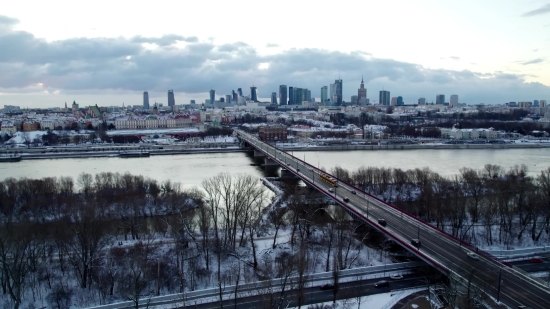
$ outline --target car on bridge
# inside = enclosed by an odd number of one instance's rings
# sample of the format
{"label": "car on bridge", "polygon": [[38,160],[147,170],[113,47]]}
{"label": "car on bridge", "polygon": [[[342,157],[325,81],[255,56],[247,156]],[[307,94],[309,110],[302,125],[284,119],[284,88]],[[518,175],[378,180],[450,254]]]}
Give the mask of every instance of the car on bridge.
{"label": "car on bridge", "polygon": [[343,199],[344,202],[349,202],[349,198],[345,197]]}
{"label": "car on bridge", "polygon": [[328,191],[330,192],[334,192],[333,188],[329,188]]}
{"label": "car on bridge", "polygon": [[479,260],[479,256],[476,254],[472,252],[467,252],[467,255],[471,258],[477,261]]}
{"label": "car on bridge", "polygon": [[352,194],[356,194],[356,191],[354,190],[351,191]]}
{"label": "car on bridge", "polygon": [[321,286],[320,285],[320,290],[330,290],[334,289],[334,285],[332,284],[325,284]]}
{"label": "car on bridge", "polygon": [[403,279],[403,276],[400,274],[394,274],[390,276],[390,279],[394,280],[398,280]]}
{"label": "car on bridge", "polygon": [[378,223],[382,226],[385,227],[387,224],[386,220],[384,219],[378,219]]}
{"label": "car on bridge", "polygon": [[389,282],[386,280],[381,280],[377,282],[374,285],[374,287],[379,288],[385,287],[389,287]]}
{"label": "car on bridge", "polygon": [[418,249],[420,249],[421,245],[421,243],[419,239],[411,239],[411,244],[417,248]]}

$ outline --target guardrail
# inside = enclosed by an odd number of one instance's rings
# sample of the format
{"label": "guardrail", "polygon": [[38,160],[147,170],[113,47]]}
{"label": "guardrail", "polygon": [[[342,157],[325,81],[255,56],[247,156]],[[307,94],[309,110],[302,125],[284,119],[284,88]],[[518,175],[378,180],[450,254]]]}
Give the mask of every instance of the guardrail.
{"label": "guardrail", "polygon": [[[402,263],[383,265],[341,270],[339,274],[340,280],[347,278],[352,278],[360,281],[365,276],[400,271],[408,271],[426,264],[419,262],[407,262]],[[202,299],[217,297],[219,296],[219,288],[211,288],[202,290],[188,292],[155,297],[141,300],[139,303],[148,304],[148,307],[163,305],[181,302],[198,301]],[[237,292],[242,293],[251,293],[261,291],[258,289],[268,284],[273,290],[297,282],[298,277],[290,277],[285,279],[281,278],[244,284],[237,286]],[[329,280],[333,280],[333,276],[332,272],[325,272],[308,275],[306,281],[308,283],[317,283]],[[133,308],[134,304],[130,301],[92,307],[88,309],[120,309]],[[224,295],[231,295],[235,293],[235,285],[224,287]]]}
{"label": "guardrail", "polygon": [[544,253],[546,254],[550,254],[550,246],[543,246],[541,247],[537,247],[527,248],[508,250],[486,250],[486,252],[496,257],[503,258],[525,257],[526,256],[540,254]]}

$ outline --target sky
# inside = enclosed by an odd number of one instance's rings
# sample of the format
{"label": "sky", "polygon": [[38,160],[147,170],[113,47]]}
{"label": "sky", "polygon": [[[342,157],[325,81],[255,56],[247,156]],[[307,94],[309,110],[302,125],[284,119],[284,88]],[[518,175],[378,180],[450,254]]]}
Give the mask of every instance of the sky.
{"label": "sky", "polygon": [[340,77],[343,81],[344,101],[356,94],[363,76],[369,100],[377,104],[379,90],[389,90],[392,96],[402,95],[406,104],[416,103],[420,96],[434,102],[436,94],[459,95],[459,102],[471,104],[499,104],[511,101],[532,101],[536,99],[550,99],[550,0],[468,0],[304,1],[203,0],[199,1],[103,1],[19,0],[0,3],[0,105],[18,105],[24,107],[60,107],[75,100],[82,106],[97,104],[101,106],[142,104],[142,92],[148,90],[151,102],[167,103],[167,89],[174,89],[177,104],[188,104],[191,98],[201,102],[208,97],[208,90],[215,89],[217,98],[239,88],[249,95],[251,86],[257,86],[259,98],[269,98],[272,92],[278,92],[279,84],[310,89],[313,97],[319,98],[321,86],[328,86]]}

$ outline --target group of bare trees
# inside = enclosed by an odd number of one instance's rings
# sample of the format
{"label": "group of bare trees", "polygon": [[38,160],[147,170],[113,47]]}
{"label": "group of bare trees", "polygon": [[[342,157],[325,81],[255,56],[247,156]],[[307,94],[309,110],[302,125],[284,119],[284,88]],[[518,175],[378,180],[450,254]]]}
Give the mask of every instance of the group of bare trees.
{"label": "group of bare trees", "polygon": [[[539,243],[544,235],[548,236],[550,219],[550,168],[535,176],[529,176],[526,165],[512,167],[507,171],[497,165],[486,164],[483,169],[462,168],[456,176],[444,177],[432,171],[428,168],[408,170],[371,167],[362,167],[352,173],[338,166],[331,171],[338,178],[351,183],[376,196],[428,221],[460,238],[482,244],[490,245],[497,243],[512,246],[528,237],[535,244]],[[483,239],[475,239],[475,235],[480,233]]]}

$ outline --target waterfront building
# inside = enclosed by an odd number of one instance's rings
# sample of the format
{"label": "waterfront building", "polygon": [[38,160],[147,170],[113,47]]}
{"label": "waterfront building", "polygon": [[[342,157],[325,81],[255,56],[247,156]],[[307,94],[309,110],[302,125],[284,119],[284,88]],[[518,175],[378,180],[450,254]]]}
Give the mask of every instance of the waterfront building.
{"label": "waterfront building", "polygon": [[149,101],[149,96],[147,91],[143,92],[143,108],[147,110],[150,108]]}
{"label": "waterfront building", "polygon": [[288,99],[287,86],[285,85],[280,85],[279,88],[279,104],[282,105],[287,105],[288,103]]}
{"label": "waterfront building", "polygon": [[382,90],[379,94],[379,104],[382,105],[390,105],[390,91]]}

